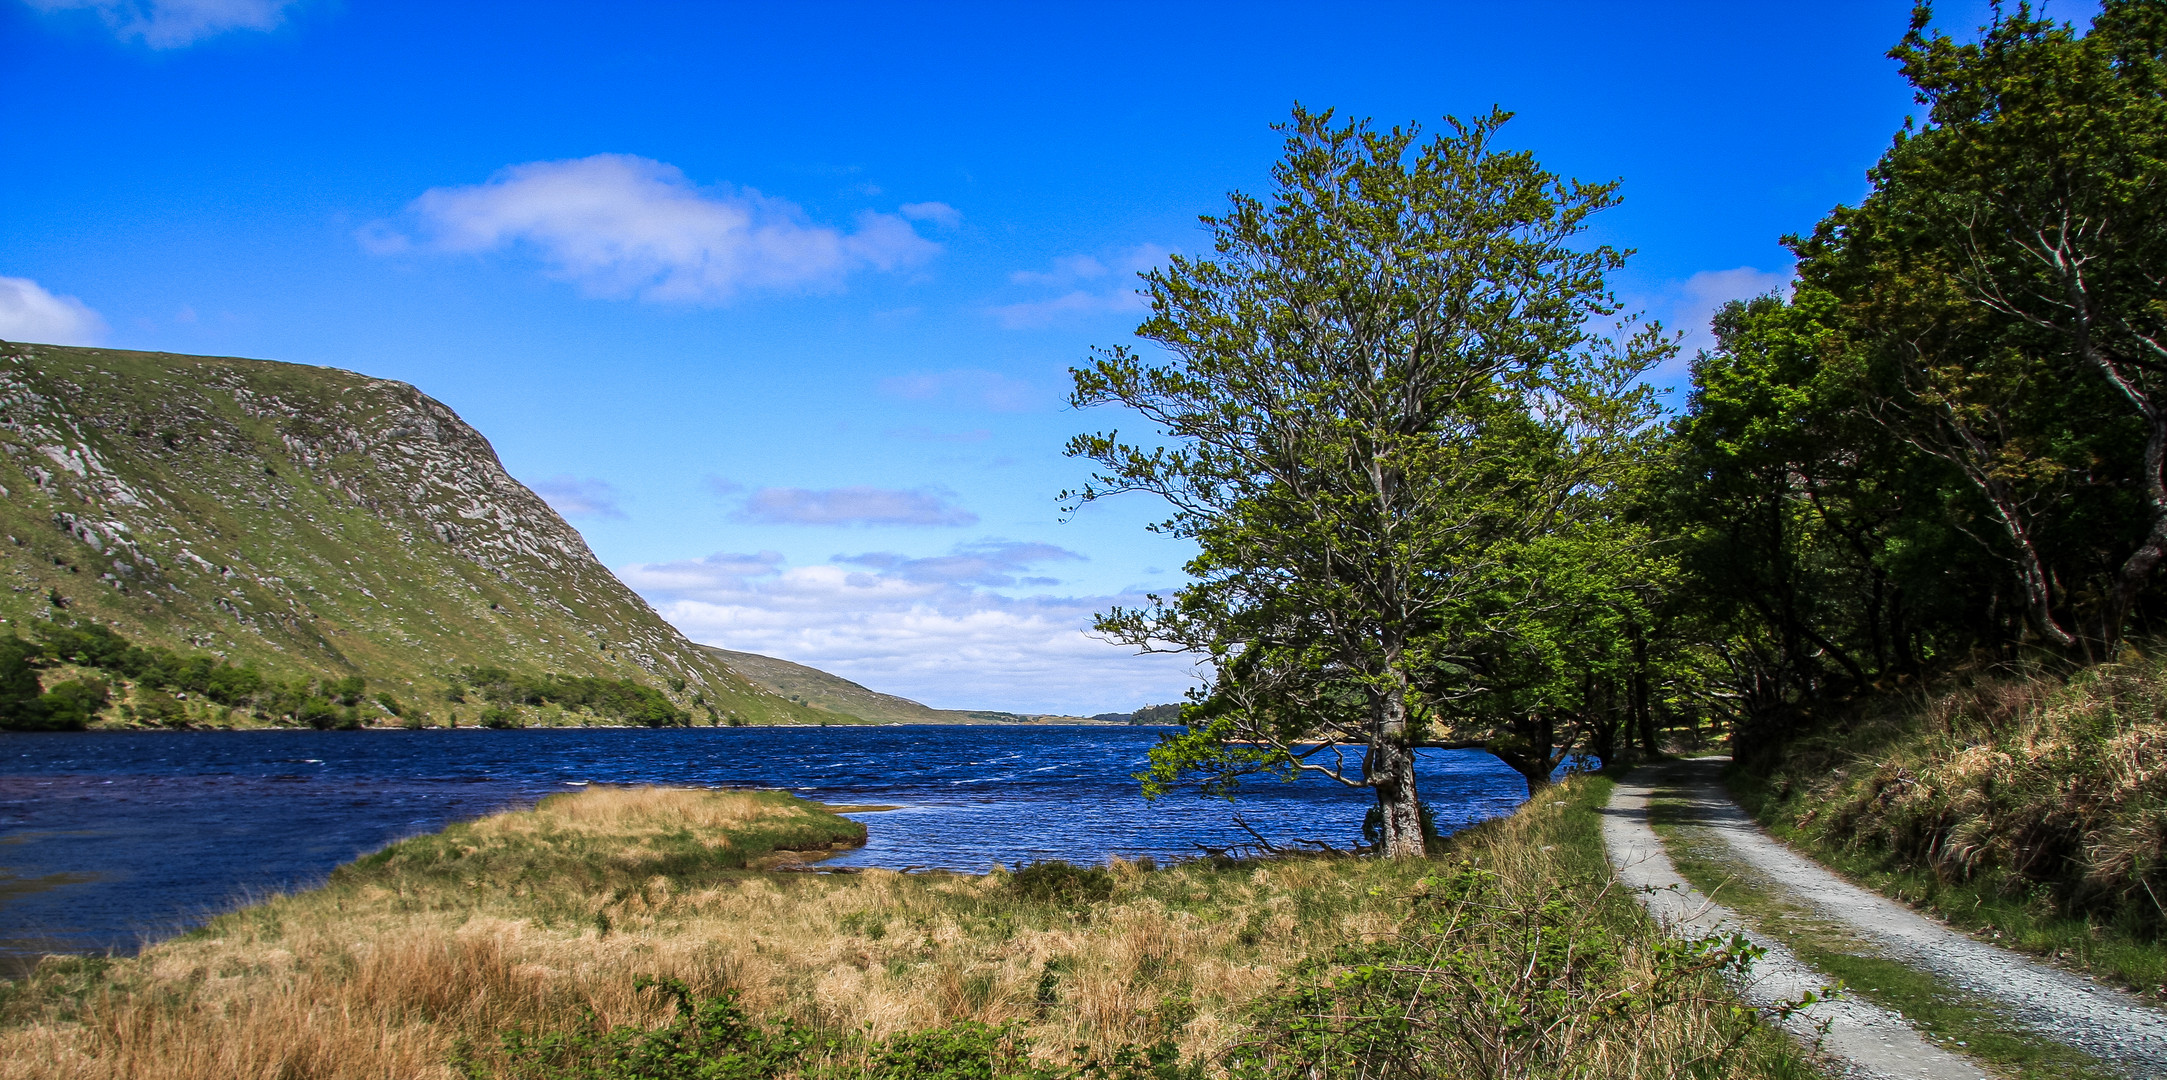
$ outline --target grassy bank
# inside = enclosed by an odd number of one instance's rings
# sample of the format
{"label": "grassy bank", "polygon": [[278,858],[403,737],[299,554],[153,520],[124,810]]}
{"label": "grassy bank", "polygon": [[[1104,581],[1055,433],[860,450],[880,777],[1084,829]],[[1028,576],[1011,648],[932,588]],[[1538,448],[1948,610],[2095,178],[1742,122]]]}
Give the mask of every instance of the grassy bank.
{"label": "grassy bank", "polygon": [[2062,678],[2047,674],[1982,678],[1939,694],[1883,701],[1734,766],[1728,779],[1743,804],[1774,832],[1857,880],[1994,940],[2088,970],[2158,999],[2167,996],[2167,695],[2167,659],[2135,658]]}
{"label": "grassy bank", "polygon": [[1663,942],[1628,896],[1608,887],[1595,814],[1609,785],[1587,778],[1546,793],[1513,817],[1459,835],[1441,858],[1408,862],[1321,858],[1079,869],[1051,865],[992,875],[780,873],[789,851],[854,841],[855,824],[781,794],[597,788],[401,843],[339,871],[324,888],[247,907],[128,960],[49,960],[0,1007],[0,1077],[409,1077],[1230,1075],[1266,1077],[1405,1069],[1418,1076],[1807,1076],[1791,1044],[1736,1009],[1720,978],[1730,955]]}
{"label": "grassy bank", "polygon": [[1650,817],[1679,873],[1696,888],[1751,920],[1756,927],[1779,940],[1805,963],[1841,983],[1845,993],[1887,1008],[1906,1018],[1927,1039],[1986,1064],[2012,1080],[2113,1080],[2126,1074],[2093,1057],[2028,1032],[2007,1007],[1931,974],[1882,957],[1884,946],[1827,917],[1734,856],[1721,838],[1710,835],[1692,802],[1663,791],[1650,804]]}

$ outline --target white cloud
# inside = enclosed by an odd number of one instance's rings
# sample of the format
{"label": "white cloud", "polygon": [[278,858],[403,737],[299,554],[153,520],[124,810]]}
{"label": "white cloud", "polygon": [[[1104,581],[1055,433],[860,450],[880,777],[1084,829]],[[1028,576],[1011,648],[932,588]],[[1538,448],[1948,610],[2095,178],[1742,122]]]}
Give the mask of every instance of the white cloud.
{"label": "white cloud", "polygon": [[948,204],[940,202],[920,202],[904,204],[898,207],[898,212],[904,217],[911,220],[928,222],[945,227],[953,228],[961,224],[962,217],[961,213]]}
{"label": "white cloud", "polygon": [[1670,282],[1658,297],[1641,305],[1660,318],[1667,330],[1684,333],[1677,359],[1665,367],[1675,366],[1680,373],[1699,351],[1715,347],[1711,325],[1712,317],[1725,303],[1775,293],[1788,296],[1795,275],[1789,269],[1772,273],[1747,266],[1725,270],[1697,272],[1683,281]]}
{"label": "white cloud", "polygon": [[[1085,557],[1051,544],[1024,542],[988,541],[957,546],[949,555],[915,558],[884,552],[834,557],[837,564],[861,566],[914,583],[1006,587],[1018,584],[1015,574],[1041,562],[1079,560]],[[1056,579],[1043,578],[1036,580],[1057,585]]]}
{"label": "white cloud", "polygon": [[28,278],[0,277],[0,340],[66,345],[92,345],[102,340],[106,329],[104,321],[97,313],[75,297],[55,295]]}
{"label": "white cloud", "polygon": [[1098,292],[1074,290],[1047,300],[1020,302],[992,307],[988,310],[1002,327],[1008,329],[1031,329],[1068,322],[1076,319],[1106,314],[1140,314],[1148,309],[1148,302],[1132,289]]}
{"label": "white cloud", "polygon": [[25,0],[30,6],[41,11],[84,10],[94,11],[120,39],[137,40],[154,49],[183,47],[230,30],[270,30],[281,24],[288,9],[298,5],[299,0]]}
{"label": "white cloud", "polygon": [[957,369],[938,372],[922,372],[883,379],[879,389],[890,396],[916,401],[939,401],[1007,412],[1028,411],[1052,399],[1025,381],[995,372],[976,369]]}
{"label": "white cloud", "polygon": [[905,217],[868,211],[857,215],[853,231],[812,223],[797,205],[745,188],[698,188],[675,166],[633,155],[604,154],[576,160],[527,163],[506,168],[483,184],[431,189],[412,203],[415,237],[381,221],[360,231],[359,240],[373,253],[392,254],[418,248],[449,253],[481,253],[516,247],[538,257],[555,276],[578,284],[592,295],[671,302],[718,303],[747,290],[837,289],[850,274],[865,270],[888,271],[920,264],[939,252],[940,246],[918,235]]}
{"label": "white cloud", "polygon": [[[1115,604],[1136,604],[1141,596],[1009,597],[992,590],[1030,565],[1081,558],[1054,545],[994,541],[960,546],[947,555],[920,559],[882,552],[843,557],[831,564],[788,567],[774,552],[622,567],[618,574],[696,641],[808,663],[881,690],[945,708],[978,708],[1085,715],[1177,700],[1198,675],[1189,657],[1141,656],[1089,636],[1091,616]],[[1034,586],[1052,579],[1020,577],[1015,584]]]}
{"label": "white cloud", "polygon": [[1104,259],[1089,255],[1073,255],[1056,259],[1047,270],[1022,270],[1009,275],[1012,283],[1040,290],[1060,290],[1056,295],[994,306],[986,310],[999,324],[1008,329],[1030,329],[1104,315],[1135,315],[1148,310],[1148,302],[1136,289],[1135,275],[1164,263],[1170,250],[1149,243],[1122,250]]}
{"label": "white cloud", "polygon": [[899,490],[854,486],[819,490],[795,488],[762,488],[748,495],[736,516],[741,521],[764,524],[823,525],[967,526],[978,522],[977,515],[953,503],[953,494],[938,488]]}
{"label": "white cloud", "polygon": [[882,433],[891,438],[925,442],[962,443],[981,442],[991,438],[991,429],[981,428],[957,432],[944,432],[921,426],[907,426],[887,430]]}
{"label": "white cloud", "polygon": [[559,475],[529,484],[530,488],[565,517],[589,517],[623,519],[627,516],[618,504],[619,496],[613,485],[598,479]]}

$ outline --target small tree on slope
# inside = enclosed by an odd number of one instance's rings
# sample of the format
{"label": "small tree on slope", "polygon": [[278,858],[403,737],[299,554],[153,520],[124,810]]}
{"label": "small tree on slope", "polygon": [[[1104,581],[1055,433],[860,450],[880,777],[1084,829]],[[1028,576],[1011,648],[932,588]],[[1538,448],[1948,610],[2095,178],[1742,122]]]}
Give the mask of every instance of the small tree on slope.
{"label": "small tree on slope", "polygon": [[[1644,448],[1654,407],[1636,378],[1673,348],[1653,325],[1622,341],[1589,333],[1590,322],[1618,313],[1604,279],[1625,257],[1607,246],[1570,247],[1589,215],[1615,202],[1615,185],[1570,182],[1491,142],[1507,115],[1497,111],[1418,145],[1418,129],[1379,130],[1296,108],[1270,203],[1236,193],[1225,215],[1205,218],[1216,253],[1143,275],[1153,311],[1137,333],[1166,350],[1163,363],[1116,346],[1074,372],[1074,406],[1125,405],[1158,429],[1148,446],[1108,432],[1075,437],[1067,450],[1099,466],[1070,506],[1133,490],[1162,496],[1174,512],[1153,529],[1196,542],[1190,586],[1139,609],[1114,609],[1096,620],[1102,636],[1146,649],[1201,652],[1217,667],[1211,693],[1186,710],[1187,731],[1154,750],[1148,795],[1186,776],[1222,793],[1252,772],[1313,772],[1375,791],[1385,854],[1418,855],[1425,850],[1413,752],[1420,745],[1487,746],[1540,785],[1555,765],[1562,685],[1585,685],[1574,651],[1615,619],[1590,618],[1587,605],[1625,597],[1646,545],[1612,511]],[[1559,556],[1599,540],[1605,559],[1560,561]]]}

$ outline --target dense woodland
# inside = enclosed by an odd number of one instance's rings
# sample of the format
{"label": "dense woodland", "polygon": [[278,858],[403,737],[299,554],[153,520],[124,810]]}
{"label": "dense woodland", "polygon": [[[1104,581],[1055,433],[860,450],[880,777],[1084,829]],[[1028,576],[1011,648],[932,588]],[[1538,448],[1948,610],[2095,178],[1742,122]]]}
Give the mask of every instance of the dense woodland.
{"label": "dense woodland", "polygon": [[[33,641],[16,635],[0,639],[0,730],[78,730],[108,717],[150,726],[186,727],[216,715],[245,715],[256,721],[328,729],[352,729],[388,720],[428,727],[436,720],[411,693],[407,701],[386,690],[370,695],[366,676],[285,680],[216,657],[137,645],[107,626],[85,621],[41,624]],[[513,706],[555,705],[613,722],[651,726],[686,725],[694,718],[657,689],[627,679],[518,673],[501,668],[468,666],[445,677],[443,722],[457,725],[455,706],[473,703],[472,722],[485,727],[525,727],[524,715]],[[192,710],[186,704],[192,696],[200,705]],[[721,722],[710,706],[709,722]]]}
{"label": "dense woodland", "polygon": [[1150,422],[1155,441],[1080,435],[1069,449],[1100,468],[1073,501],[1146,491],[1175,508],[1159,529],[1197,542],[1191,587],[1100,619],[1115,640],[1209,654],[1220,674],[1155,757],[1146,790],[1307,771],[1377,791],[1382,850],[1421,851],[1410,751],[1417,746],[1485,747],[1541,786],[1575,750],[1614,760],[1714,729],[1751,748],[1876,693],[1915,688],[1951,673],[2016,662],[2071,669],[2126,655],[2167,631],[2158,574],[2167,539],[2167,3],[2109,0],[2088,29],[2057,23],[2018,6],[1965,41],[1934,31],[1924,5],[1892,53],[1922,106],[1870,173],[1870,194],[1784,241],[1799,259],[1794,289],[1725,306],[1683,401],[1661,406],[1644,376],[1675,353],[1676,334],[1633,319],[1605,283],[1628,254],[1578,239],[1619,188],[1561,178],[1497,142],[1506,114],[1448,123],[1434,138],[1297,109],[1269,198],[1236,195],[1227,213],[1205,219],[1216,249],[1146,276],[1153,312],[1137,333],[1163,351],[1107,350],[1076,373],[1075,405],[1123,405]]}

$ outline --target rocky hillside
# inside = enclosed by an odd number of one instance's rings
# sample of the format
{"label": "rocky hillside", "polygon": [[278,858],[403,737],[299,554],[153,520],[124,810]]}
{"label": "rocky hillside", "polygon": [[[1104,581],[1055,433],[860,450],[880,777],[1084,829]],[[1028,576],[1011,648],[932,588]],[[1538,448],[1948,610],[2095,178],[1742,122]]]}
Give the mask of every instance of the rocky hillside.
{"label": "rocky hillside", "polygon": [[336,370],[262,361],[0,343],[0,576],[0,633],[52,618],[94,620],[142,643],[228,658],[281,678],[366,676],[374,687],[411,688],[425,701],[465,665],[636,680],[663,690],[704,724],[710,715],[749,724],[833,720],[744,679],[684,638],[598,562],[575,530],[503,468],[488,442],[445,406],[408,385]]}

